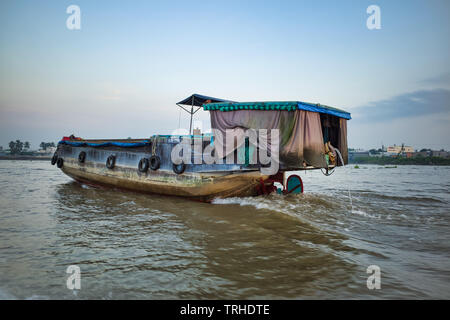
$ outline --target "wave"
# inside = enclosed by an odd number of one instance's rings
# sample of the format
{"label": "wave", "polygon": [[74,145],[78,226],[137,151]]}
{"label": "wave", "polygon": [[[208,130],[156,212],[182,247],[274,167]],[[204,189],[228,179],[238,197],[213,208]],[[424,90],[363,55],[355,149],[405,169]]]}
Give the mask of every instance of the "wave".
{"label": "wave", "polygon": [[[7,291],[7,290],[0,288],[0,300],[18,300],[20,299]],[[23,299],[26,300],[48,300],[51,298],[47,296],[33,294],[33,295],[30,296]]]}
{"label": "wave", "polygon": [[371,197],[379,199],[383,199],[397,201],[414,202],[418,202],[422,203],[424,202],[429,203],[433,203],[442,204],[447,202],[434,198],[430,197],[404,196],[397,196],[385,194],[383,194],[375,192],[370,192],[364,193],[366,192],[357,193],[353,192],[354,195],[357,195],[365,197]]}
{"label": "wave", "polygon": [[344,214],[348,214],[352,207],[351,203],[347,197],[336,198],[330,195],[314,194],[308,194],[282,195],[275,194],[263,197],[238,197],[222,199],[215,199],[212,203],[216,205],[229,205],[250,206],[258,210],[265,210],[280,213],[290,217],[300,222],[317,227],[319,225],[330,223],[334,225],[340,218]]}
{"label": "wave", "polygon": [[[356,209],[352,209],[352,214],[356,214],[365,217],[367,217],[375,219],[379,219],[382,217],[379,215],[370,214],[362,210]],[[389,217],[388,219],[390,219]]]}
{"label": "wave", "polygon": [[5,290],[1,288],[0,289],[0,300],[16,300],[19,299]]}

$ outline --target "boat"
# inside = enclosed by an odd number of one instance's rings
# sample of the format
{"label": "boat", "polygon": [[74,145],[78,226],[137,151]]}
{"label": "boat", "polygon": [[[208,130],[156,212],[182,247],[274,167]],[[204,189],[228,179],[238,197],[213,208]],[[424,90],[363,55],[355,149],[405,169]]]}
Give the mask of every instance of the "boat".
{"label": "boat", "polygon": [[[303,192],[303,181],[293,171],[321,169],[327,176],[337,167],[348,163],[347,142],[347,120],[351,119],[351,114],[340,109],[318,104],[296,101],[238,102],[194,94],[176,104],[191,115],[189,135],[156,135],[141,139],[84,139],[70,135],[62,138],[50,162],[68,176],[82,183],[161,195],[182,197],[207,202],[217,198],[256,196],[276,192],[284,194]],[[211,133],[192,132],[192,118],[200,109],[210,113]]]}

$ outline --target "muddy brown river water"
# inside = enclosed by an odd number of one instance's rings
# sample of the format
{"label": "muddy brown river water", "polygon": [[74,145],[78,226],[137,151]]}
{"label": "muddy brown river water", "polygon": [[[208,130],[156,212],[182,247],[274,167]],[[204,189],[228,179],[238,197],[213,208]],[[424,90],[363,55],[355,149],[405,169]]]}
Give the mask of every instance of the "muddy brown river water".
{"label": "muddy brown river water", "polygon": [[[352,166],[338,169],[333,175],[325,178],[320,171],[301,173],[306,193],[291,196],[271,195],[266,197],[219,199],[212,204],[200,203],[182,199],[90,187],[73,181],[46,161],[6,161],[0,161],[0,299],[242,299],[365,298],[369,299],[412,298],[450,298],[450,167],[414,166],[400,166],[396,168],[362,165],[357,170]],[[67,289],[67,268],[71,265],[79,266],[81,273],[81,290]],[[367,286],[367,268],[371,265],[379,266],[381,273],[381,289],[369,290]]]}

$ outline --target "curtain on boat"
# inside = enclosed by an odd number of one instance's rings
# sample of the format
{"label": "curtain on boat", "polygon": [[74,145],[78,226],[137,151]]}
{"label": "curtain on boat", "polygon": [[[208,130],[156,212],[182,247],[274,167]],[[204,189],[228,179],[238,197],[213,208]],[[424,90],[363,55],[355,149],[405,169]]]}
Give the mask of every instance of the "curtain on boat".
{"label": "curtain on boat", "polygon": [[[304,161],[308,165],[319,167],[327,167],[326,161],[324,156],[325,152],[321,125],[319,113],[302,110],[296,110],[292,112],[285,111],[269,110],[236,110],[227,112],[215,111],[210,111],[211,123],[212,130],[215,137],[226,137],[227,130],[230,130],[237,139],[237,144],[234,140],[230,141],[219,139],[214,140],[216,152],[219,158],[223,158],[243,144],[246,129],[267,129],[269,134],[271,129],[279,129],[280,163],[288,167],[302,167]],[[259,143],[258,147],[266,151],[271,150],[272,138],[268,133],[268,139],[259,139]]]}

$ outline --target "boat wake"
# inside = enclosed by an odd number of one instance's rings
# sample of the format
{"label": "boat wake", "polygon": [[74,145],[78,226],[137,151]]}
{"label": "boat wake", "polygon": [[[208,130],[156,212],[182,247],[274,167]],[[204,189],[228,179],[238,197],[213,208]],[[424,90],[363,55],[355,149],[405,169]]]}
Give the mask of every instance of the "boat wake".
{"label": "boat wake", "polygon": [[237,197],[222,199],[215,199],[212,203],[216,205],[229,205],[250,206],[259,210],[265,210],[283,214],[290,216],[301,222],[317,226],[317,223],[322,224],[332,221],[339,224],[342,216],[352,212],[351,209],[352,207],[346,196],[340,198],[333,196],[329,196],[322,194],[307,193],[309,194],[299,194],[283,195],[273,194],[263,197]]}

